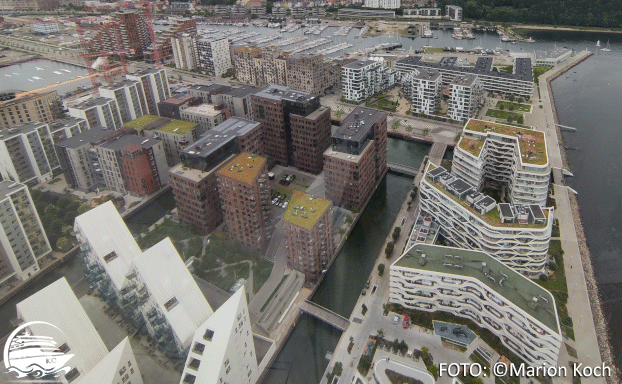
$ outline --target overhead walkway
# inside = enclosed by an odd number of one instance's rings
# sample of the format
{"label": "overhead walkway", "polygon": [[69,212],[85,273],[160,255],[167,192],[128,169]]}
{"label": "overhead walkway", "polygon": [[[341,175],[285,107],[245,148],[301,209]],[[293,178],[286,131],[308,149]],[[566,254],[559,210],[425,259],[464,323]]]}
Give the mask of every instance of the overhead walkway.
{"label": "overhead walkway", "polygon": [[317,304],[307,300],[299,305],[301,311],[310,315],[342,331],[346,330],[350,324],[349,320]]}

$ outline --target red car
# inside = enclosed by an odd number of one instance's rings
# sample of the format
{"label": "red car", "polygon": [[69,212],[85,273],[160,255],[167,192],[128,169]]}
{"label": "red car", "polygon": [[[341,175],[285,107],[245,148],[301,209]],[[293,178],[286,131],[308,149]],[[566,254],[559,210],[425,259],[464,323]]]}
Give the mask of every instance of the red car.
{"label": "red car", "polygon": [[405,329],[409,327],[409,318],[408,314],[404,314],[403,324],[403,328]]}

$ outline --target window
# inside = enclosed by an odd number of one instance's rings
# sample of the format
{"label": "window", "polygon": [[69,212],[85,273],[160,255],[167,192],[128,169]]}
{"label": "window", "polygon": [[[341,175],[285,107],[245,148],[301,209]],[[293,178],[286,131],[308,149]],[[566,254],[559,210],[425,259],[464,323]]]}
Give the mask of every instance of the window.
{"label": "window", "polygon": [[206,329],[206,331],[204,335],[203,339],[207,341],[211,341],[213,337],[214,333],[214,331],[209,329]]}

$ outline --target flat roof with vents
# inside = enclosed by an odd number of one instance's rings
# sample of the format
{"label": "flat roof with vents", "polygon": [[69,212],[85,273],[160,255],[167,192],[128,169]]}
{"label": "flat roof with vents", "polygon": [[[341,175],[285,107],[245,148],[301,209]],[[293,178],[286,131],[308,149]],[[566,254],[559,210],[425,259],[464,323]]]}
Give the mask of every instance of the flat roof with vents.
{"label": "flat roof with vents", "polygon": [[262,168],[266,162],[266,159],[262,157],[252,155],[246,152],[243,152],[224,165],[217,173],[220,176],[224,176],[249,185],[258,177],[262,170]]}
{"label": "flat roof with vents", "polygon": [[362,138],[368,135],[374,124],[382,122],[382,120],[387,118],[387,113],[385,112],[374,109],[362,107],[357,107],[343,120],[338,130],[333,134],[333,138],[356,141],[360,142]]}
{"label": "flat roof with vents", "polygon": [[294,190],[291,197],[288,205],[283,217],[285,221],[308,230],[311,230],[326,210],[330,208],[332,204],[331,201],[321,198],[315,198],[309,194],[298,190]]}
{"label": "flat roof with vents", "polygon": [[206,157],[230,141],[235,139],[240,136],[243,136],[250,132],[254,129],[258,129],[261,125],[261,123],[237,117],[231,117],[205,133],[195,142],[183,149],[182,152],[190,154],[194,156]]}

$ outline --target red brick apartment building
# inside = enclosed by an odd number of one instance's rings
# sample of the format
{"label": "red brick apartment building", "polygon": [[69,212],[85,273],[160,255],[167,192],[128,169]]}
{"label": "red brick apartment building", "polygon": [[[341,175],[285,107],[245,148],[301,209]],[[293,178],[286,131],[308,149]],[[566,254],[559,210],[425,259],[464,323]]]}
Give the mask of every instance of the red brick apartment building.
{"label": "red brick apartment building", "polygon": [[120,159],[127,190],[140,195],[149,195],[158,191],[162,185],[158,174],[158,170],[156,165],[152,148],[142,148],[137,145],[128,145],[120,150]]}
{"label": "red brick apartment building", "polygon": [[322,172],[324,159],[323,152],[330,144],[331,127],[330,118],[330,109],[320,105],[319,95],[293,90],[287,87],[279,85],[269,85],[252,95],[253,119],[262,123],[263,129],[262,139],[263,155],[267,156],[284,166],[293,166],[303,171],[315,174]]}
{"label": "red brick apartment building", "polygon": [[316,282],[321,273],[326,267],[334,255],[334,244],[332,230],[332,201],[320,198],[315,198],[304,192],[295,189],[283,217],[283,225],[285,238],[287,246],[287,267],[305,273],[305,280],[312,283]]}
{"label": "red brick apartment building", "polygon": [[267,181],[267,162],[265,158],[244,152],[227,162],[217,173],[219,197],[222,205],[224,221],[227,226],[229,235],[242,243],[247,247],[261,249],[267,247],[268,234],[272,219],[270,201],[270,193]]}
{"label": "red brick apartment building", "polygon": [[256,122],[236,117],[232,117],[206,133],[197,141],[182,150],[180,154],[181,163],[170,169],[169,175],[175,198],[179,216],[181,221],[188,224],[192,224],[206,233],[213,231],[224,220],[218,190],[216,172],[239,153],[244,152],[255,154],[259,153],[260,147],[261,124]]}
{"label": "red brick apartment building", "polygon": [[385,173],[387,165],[387,113],[378,110],[361,107],[356,107],[343,121],[339,129],[332,137],[332,146],[324,152],[325,167],[326,198],[341,206],[361,208],[372,192],[374,186]]}

